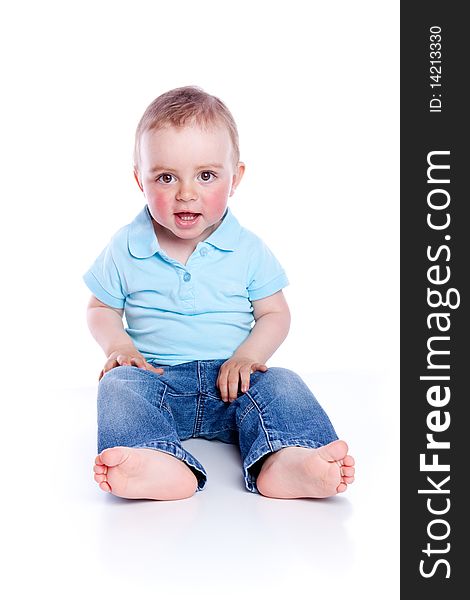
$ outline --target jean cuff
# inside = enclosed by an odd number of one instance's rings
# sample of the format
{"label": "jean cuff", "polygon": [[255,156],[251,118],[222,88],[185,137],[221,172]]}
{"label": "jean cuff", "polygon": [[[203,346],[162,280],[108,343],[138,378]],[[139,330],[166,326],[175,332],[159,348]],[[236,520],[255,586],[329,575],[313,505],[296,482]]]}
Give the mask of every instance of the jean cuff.
{"label": "jean cuff", "polygon": [[243,465],[245,478],[245,484],[248,491],[259,494],[256,484],[257,475],[254,475],[248,471],[254,464],[265,456],[286,447],[292,447],[294,446],[315,449],[323,445],[323,444],[307,439],[279,439],[275,440],[270,440],[268,444],[264,444],[249,453],[245,460]]}
{"label": "jean cuff", "polygon": [[153,441],[141,444],[131,447],[138,448],[145,448],[157,450],[167,453],[181,460],[192,470],[196,477],[198,482],[197,491],[202,491],[207,481],[207,474],[203,466],[188,452],[180,446],[172,442],[160,441]]}

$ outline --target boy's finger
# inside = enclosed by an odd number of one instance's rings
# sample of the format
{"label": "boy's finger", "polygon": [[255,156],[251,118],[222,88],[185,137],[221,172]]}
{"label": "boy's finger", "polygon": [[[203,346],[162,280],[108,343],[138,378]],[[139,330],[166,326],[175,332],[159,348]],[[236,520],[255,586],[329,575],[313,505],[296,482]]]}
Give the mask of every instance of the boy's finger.
{"label": "boy's finger", "polygon": [[245,366],[240,369],[240,388],[242,393],[244,393],[249,390],[250,382],[250,378],[251,370],[249,365]]}
{"label": "boy's finger", "polygon": [[144,368],[150,371],[154,372],[158,374],[162,374],[164,373],[164,369],[162,368],[157,368],[150,364],[146,362],[144,364]]}
{"label": "boy's finger", "polygon": [[114,359],[109,359],[105,364],[103,368],[103,375],[105,374],[113,368],[118,365],[117,361]]}
{"label": "boy's finger", "polygon": [[138,357],[132,357],[131,360],[131,364],[132,364],[138,368],[146,370],[151,370],[149,369],[148,368],[148,364],[144,358]]}
{"label": "boy's finger", "polygon": [[111,369],[109,368],[107,368],[108,363],[107,362],[101,371],[99,377],[99,382],[105,374]]}
{"label": "boy's finger", "polygon": [[131,364],[133,364],[137,366],[142,366],[145,364],[145,360],[139,357],[131,357],[130,360]]}
{"label": "boy's finger", "polygon": [[232,401],[236,399],[239,385],[240,375],[238,371],[235,371],[229,375],[228,382],[228,388],[229,400]]}
{"label": "boy's finger", "polygon": [[218,385],[221,397],[221,398],[225,403],[227,400],[227,381],[226,376],[221,376],[218,380]]}
{"label": "boy's finger", "polygon": [[242,393],[243,393],[247,392],[250,386],[250,374],[248,373],[244,373],[241,377],[241,389]]}

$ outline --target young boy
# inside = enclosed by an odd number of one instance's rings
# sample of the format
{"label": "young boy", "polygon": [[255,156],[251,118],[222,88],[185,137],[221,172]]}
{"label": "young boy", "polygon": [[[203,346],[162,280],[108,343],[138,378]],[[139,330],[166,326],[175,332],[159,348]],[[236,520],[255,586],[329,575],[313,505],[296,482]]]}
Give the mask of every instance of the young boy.
{"label": "young boy", "polygon": [[354,461],[345,442],[339,440],[325,412],[300,377],[290,370],[264,365],[289,333],[290,313],[281,288],[289,283],[278,261],[258,237],[240,225],[226,204],[243,177],[245,166],[240,162],[237,127],[227,107],[217,98],[194,86],[177,88],[158,97],[146,110],[136,130],[134,176],[147,204],[133,222],[119,230],[83,278],[93,294],[87,312],[89,329],[108,357],[100,376],[98,396],[98,450],[93,475],[100,488],[123,498],[185,499],[204,488],[207,476],[203,466],[181,444],[181,440],[197,436],[239,445],[247,490],[274,498],[327,497],[344,491],[354,479]]}

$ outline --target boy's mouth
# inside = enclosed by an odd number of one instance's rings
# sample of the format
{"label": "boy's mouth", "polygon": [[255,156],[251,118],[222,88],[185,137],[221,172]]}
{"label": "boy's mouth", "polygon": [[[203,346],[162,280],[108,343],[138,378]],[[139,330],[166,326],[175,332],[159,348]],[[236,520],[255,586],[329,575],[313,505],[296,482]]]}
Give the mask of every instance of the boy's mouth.
{"label": "boy's mouth", "polygon": [[189,224],[193,223],[197,220],[200,215],[200,213],[195,213],[184,211],[176,213],[175,214],[177,221],[181,224]]}

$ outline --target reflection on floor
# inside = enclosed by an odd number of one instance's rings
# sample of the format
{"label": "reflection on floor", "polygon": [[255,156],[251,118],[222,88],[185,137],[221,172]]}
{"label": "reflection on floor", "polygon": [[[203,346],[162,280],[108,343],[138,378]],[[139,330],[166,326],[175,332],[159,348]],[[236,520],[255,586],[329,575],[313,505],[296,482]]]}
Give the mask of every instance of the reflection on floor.
{"label": "reflection on floor", "polygon": [[[33,452],[42,452],[43,468],[28,475],[28,489],[43,488],[32,502],[28,495],[16,500],[17,512],[23,516],[21,526],[29,543],[18,545],[19,555],[39,590],[43,584],[51,592],[67,589],[67,598],[129,597],[143,592],[156,598],[167,592],[172,598],[257,598],[315,597],[327,593],[329,598],[394,599],[398,597],[398,456],[394,455],[397,441],[398,398],[392,399],[389,385],[375,374],[326,374],[303,376],[329,414],[340,437],[346,439],[357,462],[357,480],[346,493],[326,500],[273,500],[245,490],[238,447],[205,439],[190,439],[182,443],[205,467],[209,476],[205,489],[188,499],[168,502],[123,500],[100,491],[92,479],[92,465],[95,454],[95,388],[57,390],[39,400],[51,413],[50,431],[36,431],[43,444]],[[34,429],[34,415],[29,426]],[[18,578],[20,589],[24,579]]]}

